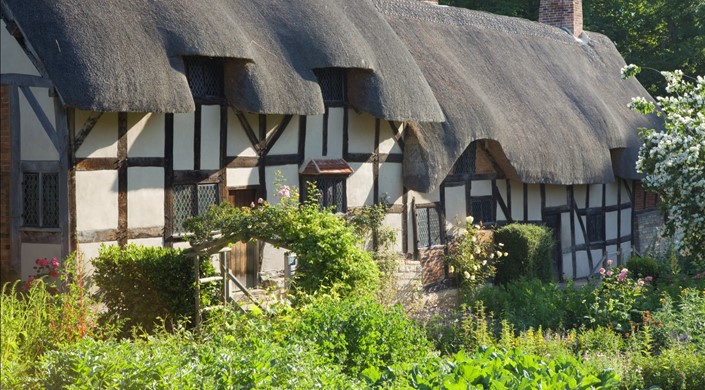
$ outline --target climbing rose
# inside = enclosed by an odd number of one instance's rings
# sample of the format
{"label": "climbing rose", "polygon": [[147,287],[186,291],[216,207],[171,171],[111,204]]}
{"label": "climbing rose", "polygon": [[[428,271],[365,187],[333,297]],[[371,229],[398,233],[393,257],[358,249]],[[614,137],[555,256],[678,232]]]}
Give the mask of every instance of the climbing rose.
{"label": "climbing rose", "polygon": [[290,196],[290,191],[289,186],[285,185],[281,187],[281,188],[278,192],[278,196],[281,198],[289,198]]}

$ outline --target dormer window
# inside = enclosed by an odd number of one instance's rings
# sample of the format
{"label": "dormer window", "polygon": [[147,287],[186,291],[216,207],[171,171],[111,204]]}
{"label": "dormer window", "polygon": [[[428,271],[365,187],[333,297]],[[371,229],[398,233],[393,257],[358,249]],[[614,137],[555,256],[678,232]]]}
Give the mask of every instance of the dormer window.
{"label": "dormer window", "polygon": [[322,94],[325,105],[342,105],[346,103],[347,99],[346,94],[346,74],[344,68],[322,68],[320,69],[315,69],[314,72],[317,78]]}
{"label": "dormer window", "polygon": [[217,58],[197,56],[184,57],[184,60],[188,83],[194,99],[201,103],[220,103],[225,99],[224,90],[224,62],[222,58]]}

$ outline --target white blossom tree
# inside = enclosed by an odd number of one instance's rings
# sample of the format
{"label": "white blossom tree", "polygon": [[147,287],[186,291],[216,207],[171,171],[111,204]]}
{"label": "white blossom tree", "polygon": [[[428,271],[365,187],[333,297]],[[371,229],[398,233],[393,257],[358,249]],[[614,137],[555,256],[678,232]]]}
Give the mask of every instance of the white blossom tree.
{"label": "white blossom tree", "polygon": [[[705,77],[690,78],[677,70],[673,72],[661,72],[667,82],[666,90],[669,96],[656,98],[655,103],[640,97],[633,98],[629,106],[633,110],[646,114],[655,113],[664,117],[665,125],[663,132],[652,129],[639,129],[639,133],[644,142],[640,150],[636,168],[645,175],[643,181],[644,187],[660,196],[663,208],[667,212],[666,235],[671,237],[677,232],[683,237],[677,243],[677,248],[682,255],[688,257],[701,267],[705,267]],[[633,64],[622,68],[622,78],[632,77],[642,70]]]}

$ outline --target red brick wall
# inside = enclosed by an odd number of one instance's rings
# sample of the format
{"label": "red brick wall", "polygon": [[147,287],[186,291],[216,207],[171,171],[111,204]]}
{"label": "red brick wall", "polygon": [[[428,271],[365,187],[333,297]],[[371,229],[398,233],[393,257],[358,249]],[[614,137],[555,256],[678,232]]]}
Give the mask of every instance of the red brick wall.
{"label": "red brick wall", "polygon": [[10,123],[9,86],[5,85],[0,85],[0,279],[4,282],[12,279],[10,237],[10,224],[11,220],[10,205],[10,174],[11,156]]}
{"label": "red brick wall", "polygon": [[445,279],[445,265],[444,256],[445,252],[443,247],[435,247],[437,248],[425,249],[419,249],[419,258],[422,268],[422,286],[428,286],[441,281]]}
{"label": "red brick wall", "polygon": [[655,209],[659,202],[658,196],[656,194],[646,191],[640,181],[637,181],[634,186],[634,202],[633,207],[634,211],[639,211],[644,210]]}
{"label": "red brick wall", "polygon": [[557,27],[566,27],[572,31],[574,36],[579,36],[583,30],[583,23],[582,0],[541,0],[539,11],[539,22],[551,25]]}

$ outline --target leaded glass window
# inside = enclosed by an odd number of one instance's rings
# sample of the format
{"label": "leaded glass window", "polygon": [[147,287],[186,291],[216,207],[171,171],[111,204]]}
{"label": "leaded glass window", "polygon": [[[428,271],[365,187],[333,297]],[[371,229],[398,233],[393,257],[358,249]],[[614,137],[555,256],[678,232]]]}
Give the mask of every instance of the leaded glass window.
{"label": "leaded glass window", "polygon": [[600,242],[605,241],[605,217],[601,210],[596,210],[587,212],[587,228],[588,238],[589,242]]}
{"label": "leaded glass window", "polygon": [[418,248],[428,248],[433,246],[442,245],[441,230],[440,218],[438,210],[436,207],[421,207],[416,209],[416,218],[418,238]]}
{"label": "leaded glass window", "polygon": [[472,142],[468,147],[458,159],[454,165],[452,171],[452,175],[465,175],[474,173],[475,169],[476,151],[476,143]]}
{"label": "leaded glass window", "polygon": [[[324,176],[308,177],[307,182],[314,183],[320,194],[318,201],[319,205],[326,208],[331,207],[333,208],[333,212],[345,212],[346,210],[345,177],[333,176]],[[305,197],[308,198],[308,184],[304,187],[306,192]]]}
{"label": "leaded glass window", "polygon": [[482,222],[484,226],[491,224],[495,222],[495,212],[494,201],[492,196],[482,196],[480,197],[471,197],[469,205],[470,207],[469,213],[477,223]]}
{"label": "leaded glass window", "polygon": [[188,184],[184,185],[173,185],[173,233],[186,233],[182,223],[189,217],[204,214],[210,206],[218,203],[218,184]]}
{"label": "leaded glass window", "polygon": [[224,63],[222,58],[217,58],[193,56],[184,58],[187,80],[193,96],[198,99],[207,100],[224,99]]}
{"label": "leaded glass window", "polygon": [[322,93],[323,99],[325,103],[344,103],[346,100],[346,90],[345,85],[346,83],[345,70],[341,68],[323,68],[314,70],[316,76]]}
{"label": "leaded glass window", "polygon": [[22,178],[22,214],[23,226],[28,227],[44,227],[51,228],[59,226],[59,188],[58,173],[30,172],[24,172]]}

